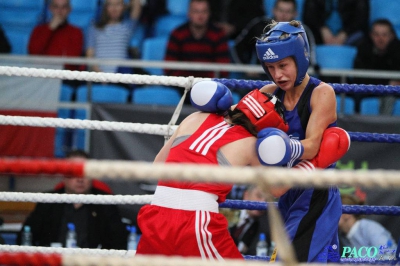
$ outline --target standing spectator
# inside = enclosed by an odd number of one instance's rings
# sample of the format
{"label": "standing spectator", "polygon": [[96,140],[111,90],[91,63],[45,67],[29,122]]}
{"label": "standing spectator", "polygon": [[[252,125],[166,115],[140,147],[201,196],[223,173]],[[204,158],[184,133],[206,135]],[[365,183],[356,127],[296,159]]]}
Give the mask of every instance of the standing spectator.
{"label": "standing spectator", "polygon": [[[77,246],[81,248],[125,249],[127,245],[127,238],[128,232],[122,222],[117,205],[70,203],[38,203],[33,211],[24,222],[24,225],[30,225],[32,234],[32,244],[35,246],[50,246],[54,243],[59,243],[65,247],[65,243],[68,223],[74,223],[76,228],[77,236]],[[109,188],[102,182],[81,178],[65,178],[62,186],[58,186],[49,193],[72,194],[89,194],[100,195],[109,194]],[[73,160],[84,160],[87,156],[85,153],[72,151],[67,157]],[[17,243],[21,243],[21,231],[18,236]]]}
{"label": "standing spectator", "polygon": [[[396,37],[396,33],[393,26],[389,20],[385,19],[379,19],[374,21],[370,29],[369,38],[365,38],[364,42],[359,45],[357,54],[354,63],[354,68],[357,69],[381,70],[400,71],[400,50],[398,49],[400,46],[400,40]],[[398,85],[400,85],[400,80],[394,80],[375,78],[355,78],[354,83],[365,84]],[[391,115],[395,98],[394,96],[383,96],[381,103],[380,113]],[[356,99],[356,112],[360,111],[360,101],[364,96],[359,94],[353,95]]]}
{"label": "standing spectator", "polygon": [[[270,243],[269,230],[261,231],[262,227],[267,229],[269,228],[264,226],[260,223],[265,223],[267,219],[261,219],[267,217],[266,212],[259,210],[241,210],[239,219],[238,223],[231,227],[230,230],[231,235],[240,252],[244,255],[256,255],[256,246],[261,232],[265,233],[267,237],[267,242],[270,247]],[[253,185],[248,187],[245,191],[243,196],[243,200],[251,201],[255,201],[266,202],[266,196],[264,192],[258,187],[255,185]]]}
{"label": "standing spectator", "polygon": [[[229,49],[225,33],[220,29],[210,23],[210,8],[207,0],[191,0],[188,13],[189,21],[171,32],[168,43],[165,58],[166,61],[210,62],[217,63],[230,63],[230,58]],[[189,76],[209,78],[215,78],[215,72],[206,70],[202,71],[180,70],[174,69],[165,69],[164,74],[170,76]],[[226,78],[229,74],[225,72],[221,72],[219,77]],[[189,97],[186,96],[185,103],[189,104]]]}
{"label": "standing spectator", "polygon": [[[71,11],[70,0],[50,0],[49,9],[52,15],[50,21],[47,23],[36,26],[31,34],[28,47],[29,54],[36,55],[63,56],[77,57],[82,56],[83,50],[83,34],[81,29],[70,24],[67,19]],[[82,67],[68,65],[64,67],[69,70],[78,70]]]}
{"label": "standing spectator", "polygon": [[11,46],[6,36],[2,27],[0,25],[0,53],[10,53],[11,51]]}
{"label": "standing spectator", "polygon": [[[130,6],[126,7],[123,0],[105,0],[102,12],[99,21],[90,27],[88,34],[86,49],[86,56],[90,58],[111,59],[125,59],[129,58],[129,43],[133,34],[141,12],[141,0],[130,0]],[[105,72],[116,73],[114,72],[129,73],[133,70],[129,68],[119,68],[116,66],[96,65],[91,68],[92,71],[101,72]],[[130,8],[129,16],[125,18],[125,10]]]}
{"label": "standing spectator", "polygon": [[338,45],[357,45],[367,32],[369,20],[369,0],[305,0],[304,7],[303,21],[312,31],[317,44]]}

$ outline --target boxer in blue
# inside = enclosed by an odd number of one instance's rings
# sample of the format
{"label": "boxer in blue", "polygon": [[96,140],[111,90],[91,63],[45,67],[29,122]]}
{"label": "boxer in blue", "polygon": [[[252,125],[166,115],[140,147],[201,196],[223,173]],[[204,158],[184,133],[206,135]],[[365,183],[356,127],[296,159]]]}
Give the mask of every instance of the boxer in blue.
{"label": "boxer in blue", "polygon": [[[306,74],[309,66],[310,51],[305,31],[299,21],[273,23],[267,26],[267,30],[258,40],[256,44],[257,55],[266,73],[274,83],[264,86],[260,91],[275,94],[283,103],[286,109],[285,117],[289,125],[290,148],[284,159],[288,158],[287,166],[309,170],[316,168],[323,168],[334,167],[334,163],[346,153],[350,145],[350,139],[346,131],[336,126],[336,97],[332,86]],[[273,191],[274,196],[279,198],[278,205],[283,217],[288,234],[292,242],[299,262],[328,262],[331,258],[336,259],[340,257],[335,255],[338,250],[338,223],[342,212],[342,208],[339,191],[336,187],[330,187],[326,189],[302,188],[287,188]],[[218,103],[222,101],[227,102],[225,91],[214,94],[211,101],[199,106],[197,98],[192,99],[192,104],[200,110],[209,112],[223,111]],[[258,145],[262,146],[262,137],[263,131],[260,131]],[[217,94],[218,101],[213,98]]]}
{"label": "boxer in blue", "polygon": [[[321,147],[321,141],[328,130],[333,130],[331,137],[339,139],[348,139],[347,133],[336,127],[336,103],[335,92],[331,86],[307,74],[309,64],[310,52],[306,32],[299,21],[287,22],[273,23],[266,28],[270,29],[259,38],[256,44],[257,55],[266,73],[274,83],[264,86],[260,91],[273,93],[280,98],[286,108],[285,116],[289,124],[288,134],[293,144],[291,159],[288,164],[289,167],[298,164],[300,159],[310,160],[318,154],[321,158],[328,159],[336,154],[333,146]],[[341,214],[342,206],[338,187],[331,187],[326,189],[302,188],[292,188],[275,193],[275,196],[280,196],[278,205],[283,217],[286,229],[294,247],[299,262],[325,262],[338,257],[328,253],[338,251],[338,224]],[[309,169],[307,161],[302,161],[297,167],[303,166]],[[348,149],[346,145],[341,147]],[[320,151],[325,148],[325,152]]]}

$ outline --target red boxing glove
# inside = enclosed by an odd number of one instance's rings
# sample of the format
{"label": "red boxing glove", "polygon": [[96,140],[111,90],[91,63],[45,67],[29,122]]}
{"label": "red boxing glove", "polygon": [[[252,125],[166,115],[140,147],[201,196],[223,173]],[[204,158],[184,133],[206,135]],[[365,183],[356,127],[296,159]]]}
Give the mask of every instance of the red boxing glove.
{"label": "red boxing glove", "polygon": [[319,151],[317,155],[313,159],[309,160],[303,160],[298,164],[294,168],[302,169],[308,171],[313,170],[316,168],[326,168],[340,159],[346,154],[350,146],[351,141],[350,137],[346,131],[341,128],[337,127],[332,127],[325,130],[323,134],[321,143]]}

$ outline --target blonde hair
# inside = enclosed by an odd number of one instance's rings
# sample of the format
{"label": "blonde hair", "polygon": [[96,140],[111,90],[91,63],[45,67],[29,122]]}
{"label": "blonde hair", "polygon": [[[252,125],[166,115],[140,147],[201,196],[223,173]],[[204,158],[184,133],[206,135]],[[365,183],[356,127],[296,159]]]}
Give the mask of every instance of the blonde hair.
{"label": "blonde hair", "polygon": [[[269,24],[264,28],[263,33],[264,34],[266,33],[278,24],[279,23],[274,20],[272,20],[270,24]],[[293,20],[289,22],[289,25],[300,28],[302,24],[300,23],[302,22],[295,20]],[[280,37],[280,39],[284,39],[288,37],[290,35],[286,33],[283,33]]]}

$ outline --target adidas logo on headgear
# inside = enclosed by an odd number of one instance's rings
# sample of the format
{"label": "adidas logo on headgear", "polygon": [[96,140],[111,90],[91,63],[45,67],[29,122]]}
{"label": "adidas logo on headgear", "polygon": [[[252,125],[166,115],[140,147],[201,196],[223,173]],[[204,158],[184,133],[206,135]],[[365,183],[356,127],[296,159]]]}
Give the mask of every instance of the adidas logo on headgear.
{"label": "adidas logo on headgear", "polygon": [[279,58],[279,56],[274,53],[271,48],[268,48],[268,49],[265,53],[263,57],[263,60],[267,60]]}

